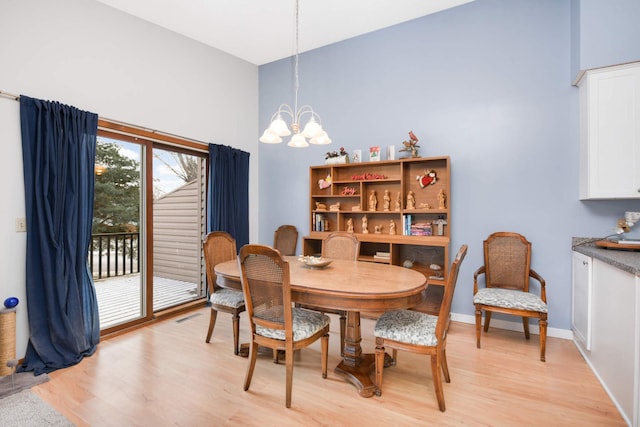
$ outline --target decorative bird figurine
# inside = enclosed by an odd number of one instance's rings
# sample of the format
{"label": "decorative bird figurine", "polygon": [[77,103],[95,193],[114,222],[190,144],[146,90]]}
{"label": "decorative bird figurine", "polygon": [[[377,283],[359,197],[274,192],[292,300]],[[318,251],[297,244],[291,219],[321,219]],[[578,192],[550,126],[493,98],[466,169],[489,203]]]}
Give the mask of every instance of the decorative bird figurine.
{"label": "decorative bird figurine", "polygon": [[417,144],[419,140],[418,140],[417,136],[412,132],[414,131],[409,131],[409,135],[410,139],[409,141],[403,141],[404,148],[403,148],[398,151],[403,152],[409,152],[411,153],[411,157],[418,157],[418,148],[420,148]]}

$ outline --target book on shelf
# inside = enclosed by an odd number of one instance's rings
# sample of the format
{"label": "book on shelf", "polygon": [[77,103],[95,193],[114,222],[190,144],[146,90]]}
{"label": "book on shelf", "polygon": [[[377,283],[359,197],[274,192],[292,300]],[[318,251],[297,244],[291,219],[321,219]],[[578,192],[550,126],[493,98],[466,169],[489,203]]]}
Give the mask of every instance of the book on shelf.
{"label": "book on shelf", "polygon": [[390,252],[378,251],[373,256],[374,259],[385,260],[390,260]]}

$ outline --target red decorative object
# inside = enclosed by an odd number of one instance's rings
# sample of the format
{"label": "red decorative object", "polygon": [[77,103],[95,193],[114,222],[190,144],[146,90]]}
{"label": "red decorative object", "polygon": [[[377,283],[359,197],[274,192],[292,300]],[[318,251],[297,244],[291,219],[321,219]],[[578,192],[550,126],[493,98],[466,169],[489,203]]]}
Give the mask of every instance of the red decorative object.
{"label": "red decorative object", "polygon": [[365,173],[358,175],[354,175],[352,176],[352,180],[370,180],[387,179],[385,178],[387,177],[382,174],[374,173]]}
{"label": "red decorative object", "polygon": [[417,176],[416,179],[419,183],[421,188],[424,188],[430,185],[434,185],[436,183],[437,179],[436,172],[432,170],[426,170],[424,174],[422,175]]}
{"label": "red decorative object", "polygon": [[356,193],[356,189],[353,187],[344,187],[341,194],[344,195],[355,195]]}

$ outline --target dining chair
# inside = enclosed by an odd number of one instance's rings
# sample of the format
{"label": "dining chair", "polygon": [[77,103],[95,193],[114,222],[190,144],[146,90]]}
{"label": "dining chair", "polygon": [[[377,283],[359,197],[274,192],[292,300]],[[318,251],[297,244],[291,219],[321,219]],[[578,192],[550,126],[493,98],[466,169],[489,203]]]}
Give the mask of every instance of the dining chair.
{"label": "dining chair", "polygon": [[394,310],[383,313],[378,319],[374,327],[374,334],[376,342],[375,353],[376,393],[379,397],[382,392],[382,380],[386,351],[389,347],[394,350],[394,357],[393,364],[396,364],[396,349],[431,356],[431,363],[432,379],[440,411],[445,412],[444,392],[442,383],[441,370],[446,382],[451,382],[446,357],[446,342],[450,321],[450,314],[451,306],[460,266],[467,252],[467,245],[462,245],[457,254],[451,266],[449,274],[446,280],[444,294],[438,316],[411,310]]}
{"label": "dining chair", "polygon": [[274,233],[274,242],[273,247],[279,251],[282,256],[292,256],[296,254],[296,250],[298,237],[298,231],[296,227],[292,225],[280,225]]}
{"label": "dining chair", "polygon": [[[484,332],[488,332],[492,312],[507,314],[522,317],[524,331],[526,340],[530,338],[528,318],[539,318],[540,360],[544,362],[545,358],[547,325],[547,315],[546,284],[544,279],[531,268],[531,243],[521,234],[510,232],[497,232],[490,235],[484,242],[484,265],[474,273],[474,297],[476,328],[477,348],[480,348],[482,311],[485,312]],[[530,278],[537,280],[540,286],[540,297],[530,292]],[[478,283],[478,277],[484,274],[485,287],[479,288]]]}
{"label": "dining chair", "polygon": [[[357,260],[359,255],[360,242],[353,233],[345,232],[332,232],[322,242],[321,257],[325,258],[347,260]],[[344,357],[344,351],[346,331],[346,320],[347,312],[343,310],[331,309],[317,306],[303,305],[301,307],[326,313],[335,314],[339,316],[340,328],[340,354]]]}
{"label": "dining chair", "polygon": [[327,378],[328,348],[330,318],[324,314],[292,306],[289,268],[289,264],[276,249],[263,245],[249,244],[241,248],[238,260],[241,272],[241,280],[251,331],[251,340],[249,352],[249,362],[244,384],[245,392],[249,389],[255,366],[259,346],[270,348],[276,351],[284,350],[286,367],[286,407],[291,408],[291,399],[294,351],[304,348],[321,338],[321,355],[322,377]]}
{"label": "dining chair", "polygon": [[203,249],[205,261],[211,312],[209,326],[205,342],[209,344],[215,325],[218,311],[230,313],[233,319],[234,352],[235,356],[239,354],[239,333],[240,313],[246,310],[243,293],[237,290],[222,288],[216,285],[216,279],[215,266],[222,262],[236,259],[237,253],[235,239],[227,233],[222,231],[215,231],[208,233],[203,242]]}

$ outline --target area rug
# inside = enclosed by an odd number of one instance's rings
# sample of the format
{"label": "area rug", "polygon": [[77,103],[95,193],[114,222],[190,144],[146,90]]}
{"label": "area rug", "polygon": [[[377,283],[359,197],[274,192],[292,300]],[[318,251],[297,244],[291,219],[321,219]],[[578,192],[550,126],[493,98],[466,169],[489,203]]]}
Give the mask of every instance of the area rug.
{"label": "area rug", "polygon": [[0,377],[0,399],[42,383],[49,381],[49,377],[47,374],[43,374],[36,376],[31,372],[24,372]]}
{"label": "area rug", "polygon": [[27,427],[40,427],[44,426],[65,427],[72,427],[75,425],[59,413],[37,395],[30,390],[24,390],[4,398],[0,399],[0,425],[4,426]]}

